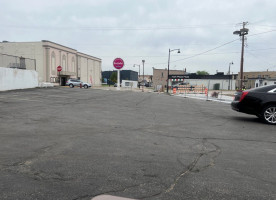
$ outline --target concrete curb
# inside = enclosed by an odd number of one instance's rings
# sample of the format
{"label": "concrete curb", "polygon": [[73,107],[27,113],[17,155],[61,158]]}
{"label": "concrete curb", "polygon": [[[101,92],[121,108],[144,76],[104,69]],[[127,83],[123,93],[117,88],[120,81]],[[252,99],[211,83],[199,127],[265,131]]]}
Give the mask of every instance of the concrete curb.
{"label": "concrete curb", "polygon": [[185,98],[189,98],[201,100],[210,101],[219,102],[229,104],[233,101],[233,98],[225,95],[221,95],[221,97],[220,98],[208,97],[208,100],[207,97],[205,95],[199,94],[193,95],[195,94],[188,94],[184,95],[175,95],[173,96]]}

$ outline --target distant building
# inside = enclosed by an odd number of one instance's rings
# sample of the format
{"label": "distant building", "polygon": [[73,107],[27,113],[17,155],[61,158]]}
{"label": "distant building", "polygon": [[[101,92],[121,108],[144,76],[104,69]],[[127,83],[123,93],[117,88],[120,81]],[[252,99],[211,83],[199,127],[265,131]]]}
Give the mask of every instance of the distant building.
{"label": "distant building", "polygon": [[144,75],[144,81],[143,80],[143,75],[140,75],[138,81],[140,84],[144,82],[144,83],[146,86],[151,87],[152,86],[153,76],[154,75]]}
{"label": "distant building", "polygon": [[268,85],[272,85],[276,84],[276,78],[274,79],[269,79],[271,78],[267,79],[259,79],[255,80],[255,87],[259,87]]}
{"label": "distant building", "polygon": [[[261,86],[273,82],[274,84],[274,79],[276,79],[276,71],[259,71],[255,72],[243,72],[243,85],[248,89]],[[240,85],[240,74],[239,72],[238,77],[236,87],[239,87]]]}
{"label": "distant building", "polygon": [[[50,82],[58,84],[59,80],[63,86],[68,78],[77,78],[83,81],[91,83],[93,87],[93,85],[101,85],[101,59],[77,51],[77,50],[46,40],[44,40],[37,42],[8,42],[6,41],[0,42],[0,54],[6,54],[16,56],[23,58],[28,58],[35,59],[36,62],[34,67],[30,70],[36,70],[38,73],[40,83],[41,82]],[[24,59],[22,59],[19,64],[10,63],[10,67],[25,66]],[[58,65],[62,67],[62,71],[58,74],[57,70]],[[28,69],[28,66],[26,65],[25,69]],[[8,65],[1,67],[9,67]]]}
{"label": "distant building", "polygon": [[[153,68],[152,86],[154,87],[154,90],[164,91],[165,90],[167,85],[168,71],[167,69],[159,69]],[[185,70],[170,70],[169,74],[172,75],[184,75],[186,74]],[[170,80],[169,84],[169,88],[172,84],[172,83]]]}
{"label": "distant building", "polygon": [[225,76],[223,72],[218,72],[217,74],[211,75],[198,75],[195,73],[183,75],[170,75],[169,77],[170,81],[171,79],[172,85],[178,84],[176,83],[182,82],[186,83],[191,86],[196,85],[202,85],[207,88],[211,90],[233,90],[235,89],[237,73],[236,75],[226,75]]}
{"label": "distant building", "polygon": [[[138,81],[138,72],[130,70],[120,70],[120,83],[122,83],[122,79],[123,80]],[[117,70],[112,70],[114,71],[103,71],[102,74],[102,82],[108,84],[113,84],[115,83],[111,82],[110,78],[113,72],[117,73]]]}

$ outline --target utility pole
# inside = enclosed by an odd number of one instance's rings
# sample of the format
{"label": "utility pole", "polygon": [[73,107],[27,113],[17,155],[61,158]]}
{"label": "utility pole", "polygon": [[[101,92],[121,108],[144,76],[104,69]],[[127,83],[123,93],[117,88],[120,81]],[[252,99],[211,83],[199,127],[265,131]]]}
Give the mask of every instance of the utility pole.
{"label": "utility pole", "polygon": [[144,76],[144,66],[145,60],[142,60],[143,66],[143,79],[142,88],[142,92],[144,92],[144,83],[145,85]]}
{"label": "utility pole", "polygon": [[229,81],[228,90],[230,90],[230,78],[232,78],[230,72],[230,66],[234,64],[232,61],[230,64],[229,62],[229,73],[228,71]]}
{"label": "utility pole", "polygon": [[138,81],[139,88],[140,90],[140,85],[139,81],[140,75],[140,65],[134,64],[133,67],[138,66],[139,68]]}
{"label": "utility pole", "polygon": [[170,60],[170,52],[177,50],[177,53],[180,53],[180,49],[172,49],[174,50],[169,49],[168,63],[168,68],[167,81],[167,93],[169,93],[169,73],[170,71],[169,72]]}
{"label": "utility pole", "polygon": [[244,27],[249,23],[247,22],[243,22],[243,28],[238,31],[234,31],[233,34],[239,35],[241,37],[242,41],[241,59],[240,68],[240,88],[238,89],[242,90],[243,86],[243,72],[244,56],[244,45],[245,35],[247,35],[249,31],[250,30]]}
{"label": "utility pole", "polygon": [[[241,80],[240,87],[241,91],[243,88],[243,71],[244,57],[244,34],[242,34],[242,47],[241,56],[240,71]],[[243,30],[245,27],[245,22],[243,22]]]}
{"label": "utility pole", "polygon": [[166,90],[167,88],[167,93],[168,93],[169,79],[169,70],[170,58],[170,54],[171,50],[169,49],[168,63],[168,68],[167,81],[167,86]]}

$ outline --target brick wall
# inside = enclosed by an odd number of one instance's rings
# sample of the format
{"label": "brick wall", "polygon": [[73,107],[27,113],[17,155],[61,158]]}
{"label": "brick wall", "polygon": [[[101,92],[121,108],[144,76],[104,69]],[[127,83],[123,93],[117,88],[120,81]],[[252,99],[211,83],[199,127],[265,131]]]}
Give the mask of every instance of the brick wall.
{"label": "brick wall", "polygon": [[[167,83],[168,71],[167,69],[157,69],[153,68],[153,86],[156,91],[158,85],[161,85],[162,89],[160,90],[165,91]],[[186,74],[184,70],[170,70],[170,75],[182,75]]]}

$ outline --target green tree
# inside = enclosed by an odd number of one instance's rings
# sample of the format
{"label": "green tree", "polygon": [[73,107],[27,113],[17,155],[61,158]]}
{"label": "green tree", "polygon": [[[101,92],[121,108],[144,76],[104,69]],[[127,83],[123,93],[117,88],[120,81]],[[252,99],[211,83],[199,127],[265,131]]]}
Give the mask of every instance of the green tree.
{"label": "green tree", "polygon": [[210,74],[206,71],[197,71],[196,74],[199,75],[208,75]]}
{"label": "green tree", "polygon": [[110,75],[110,79],[113,83],[117,83],[117,72],[112,72],[111,77]]}

